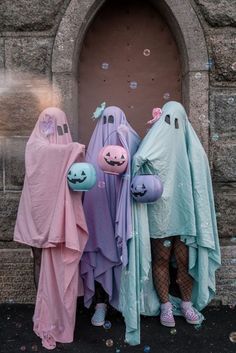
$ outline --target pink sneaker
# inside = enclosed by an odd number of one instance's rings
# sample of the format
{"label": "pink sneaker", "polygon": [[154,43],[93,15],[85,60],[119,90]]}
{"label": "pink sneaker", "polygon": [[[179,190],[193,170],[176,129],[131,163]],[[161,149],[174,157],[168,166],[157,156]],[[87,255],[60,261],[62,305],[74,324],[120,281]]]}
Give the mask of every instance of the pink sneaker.
{"label": "pink sneaker", "polygon": [[173,327],[175,326],[175,322],[172,310],[172,304],[169,302],[168,302],[164,304],[161,304],[161,308],[160,321],[162,325],[169,327]]}
{"label": "pink sneaker", "polygon": [[197,313],[193,307],[191,302],[182,301],[181,306],[181,310],[186,320],[189,324],[199,324],[200,322],[199,317]]}

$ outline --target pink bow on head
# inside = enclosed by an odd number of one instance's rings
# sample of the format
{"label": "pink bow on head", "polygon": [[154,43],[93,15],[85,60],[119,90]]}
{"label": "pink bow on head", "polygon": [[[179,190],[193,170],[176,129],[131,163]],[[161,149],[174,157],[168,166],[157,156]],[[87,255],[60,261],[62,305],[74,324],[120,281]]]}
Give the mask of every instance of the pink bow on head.
{"label": "pink bow on head", "polygon": [[159,121],[160,115],[161,117],[162,112],[161,108],[155,107],[157,108],[153,108],[152,112],[152,116],[154,118],[150,120],[146,123],[149,125],[151,125],[154,124],[158,119]]}

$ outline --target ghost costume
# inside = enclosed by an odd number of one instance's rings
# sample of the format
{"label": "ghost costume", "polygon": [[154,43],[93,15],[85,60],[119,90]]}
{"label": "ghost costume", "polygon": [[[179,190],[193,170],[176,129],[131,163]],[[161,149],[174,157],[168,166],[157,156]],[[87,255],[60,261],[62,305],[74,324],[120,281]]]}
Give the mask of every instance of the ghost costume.
{"label": "ghost costume", "polygon": [[[114,308],[118,308],[119,299],[120,279],[122,267],[126,266],[128,261],[127,252],[127,242],[132,236],[131,217],[130,194],[130,173],[131,159],[137,148],[140,140],[137,134],[127,122],[124,112],[117,107],[112,106],[105,109],[102,115],[99,119],[88,146],[86,157],[87,161],[91,162],[95,166],[97,174],[97,185],[91,190],[84,195],[84,200],[83,205],[89,232],[89,239],[81,260],[81,274],[84,284],[84,302],[86,307],[90,306],[95,293],[95,281],[100,284],[109,297],[109,302]],[[98,153],[104,145],[118,145],[122,146],[127,150],[129,159],[128,166],[125,174],[119,175],[115,175],[105,174],[99,167],[97,161]]]}
{"label": "ghost costume", "polygon": [[47,108],[41,113],[33,131],[26,145],[25,160],[26,173],[15,226],[14,240],[38,248],[42,248],[42,255],[40,275],[34,317],[34,331],[42,340],[43,346],[48,349],[54,349],[57,341],[62,342],[72,342],[75,320],[78,291],[82,292],[81,281],[79,284],[79,262],[88,238],[88,234],[81,201],[81,193],[70,191],[67,184],[67,172],[71,165],[84,159],[84,145],[72,142],[71,135],[69,131],[66,115],[58,108]]}
{"label": "ghost costume", "polygon": [[[161,117],[152,127],[143,140],[133,159],[132,172],[133,176],[137,174],[158,174],[163,183],[164,189],[161,199],[151,204],[132,203],[133,211],[133,227],[136,235],[130,241],[128,245],[129,262],[122,274],[120,297],[120,308],[124,316],[126,325],[126,340],[131,344],[140,344],[140,314],[149,315],[158,315],[160,310],[160,302],[153,285],[152,272],[150,238],[157,239],[179,236],[181,241],[188,247],[188,273],[193,279],[192,302],[197,310],[202,310],[211,300],[215,294],[215,272],[220,265],[220,253],[211,180],[207,157],[201,144],[189,121],[182,105],[176,102],[169,102],[164,105]],[[181,300],[177,297],[169,296],[172,303],[174,315],[181,315],[180,304]],[[204,317],[199,313],[200,323]]]}

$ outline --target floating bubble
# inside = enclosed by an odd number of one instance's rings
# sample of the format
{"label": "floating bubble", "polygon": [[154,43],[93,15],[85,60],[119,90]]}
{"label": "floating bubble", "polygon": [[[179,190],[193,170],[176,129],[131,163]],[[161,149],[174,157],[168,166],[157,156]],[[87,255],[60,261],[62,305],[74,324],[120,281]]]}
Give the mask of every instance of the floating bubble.
{"label": "floating bubble", "polygon": [[205,66],[206,66],[206,69],[211,70],[212,66],[213,68],[214,63],[213,59],[209,59]]}
{"label": "floating bubble", "polygon": [[202,75],[200,72],[197,72],[195,75],[196,80],[197,79],[200,79]]}
{"label": "floating bubble", "polygon": [[136,81],[131,81],[129,85],[130,88],[132,89],[136,89],[138,85]]}
{"label": "floating bubble", "polygon": [[16,323],[16,328],[21,328],[22,326],[22,324],[20,323]]}
{"label": "floating bubble", "polygon": [[143,54],[145,56],[150,56],[151,52],[150,49],[146,49],[148,48],[144,49]]}
{"label": "floating bubble", "polygon": [[132,109],[134,109],[134,106],[132,105],[129,107]]}
{"label": "floating bubble", "polygon": [[165,240],[163,243],[164,247],[170,247],[171,245],[171,240]]}
{"label": "floating bubble", "polygon": [[236,343],[236,332],[231,332],[229,336],[229,338],[232,343]]}
{"label": "floating bubble", "polygon": [[217,141],[219,138],[219,134],[215,133],[216,134],[213,134],[211,139],[213,140],[211,141]]}
{"label": "floating bubble", "polygon": [[148,353],[151,352],[151,347],[147,345],[145,345],[144,348],[144,353]]}
{"label": "floating bubble", "polygon": [[170,331],[171,336],[172,335],[176,335],[177,331],[175,328],[172,328]]}
{"label": "floating bubble", "polygon": [[120,353],[121,351],[121,350],[117,348],[115,352],[116,353]]}
{"label": "floating bubble", "polygon": [[112,328],[110,327],[112,326],[110,321],[105,321],[103,325],[104,329],[108,330],[108,329]]}
{"label": "floating bubble", "polygon": [[234,62],[231,66],[232,70],[235,71],[236,71],[236,62]]}
{"label": "floating bubble", "polygon": [[98,187],[102,189],[105,188],[105,182],[103,181],[98,181]]}
{"label": "floating bubble", "polygon": [[105,70],[107,70],[109,67],[109,63],[104,62],[103,64],[102,62],[101,68]]}
{"label": "floating bubble", "polygon": [[9,316],[7,316],[7,320],[10,320],[12,318]]}
{"label": "floating bubble", "polygon": [[26,351],[26,346],[21,346],[20,349],[22,351]]}
{"label": "floating bubble", "polygon": [[206,115],[202,114],[199,116],[199,120],[202,121],[204,121],[206,119]]}
{"label": "floating bubble", "polygon": [[221,213],[220,212],[216,212],[216,217],[218,217],[216,218],[221,217]]}
{"label": "floating bubble", "polygon": [[201,324],[198,324],[194,325],[195,330],[199,331],[201,328]]}
{"label": "floating bubble", "polygon": [[113,340],[111,339],[107,339],[106,342],[106,346],[108,347],[112,347],[113,345]]}
{"label": "floating bubble", "polygon": [[35,344],[34,343],[31,347],[32,351],[37,352],[38,350],[38,346]]}
{"label": "floating bubble", "polygon": [[228,98],[227,102],[229,103],[227,104],[233,104],[235,100],[233,97],[229,97],[231,98]]}
{"label": "floating bubble", "polygon": [[166,92],[167,93],[164,93],[163,97],[165,100],[169,100],[170,98],[170,93]]}

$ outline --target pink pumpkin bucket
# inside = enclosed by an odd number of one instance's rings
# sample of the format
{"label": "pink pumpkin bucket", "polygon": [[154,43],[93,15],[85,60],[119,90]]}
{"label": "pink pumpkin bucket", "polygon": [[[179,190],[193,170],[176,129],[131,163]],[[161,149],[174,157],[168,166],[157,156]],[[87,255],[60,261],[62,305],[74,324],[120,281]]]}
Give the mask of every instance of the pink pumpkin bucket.
{"label": "pink pumpkin bucket", "polygon": [[99,153],[98,158],[98,164],[99,166],[105,173],[117,175],[121,174],[126,170],[128,163],[128,154],[126,150],[121,146],[117,145],[107,145],[102,148]]}

